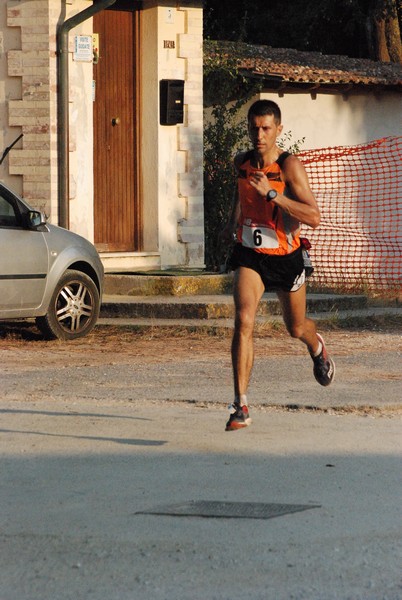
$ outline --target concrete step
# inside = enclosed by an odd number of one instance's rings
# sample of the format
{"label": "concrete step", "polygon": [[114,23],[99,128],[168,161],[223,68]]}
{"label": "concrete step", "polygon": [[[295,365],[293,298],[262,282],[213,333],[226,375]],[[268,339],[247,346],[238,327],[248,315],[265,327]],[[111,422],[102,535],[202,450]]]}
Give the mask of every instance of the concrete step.
{"label": "concrete step", "polygon": [[[102,302],[100,318],[138,318],[161,319],[231,319],[234,315],[234,308],[232,294],[177,296],[168,296],[164,295],[152,296],[105,295]],[[361,310],[367,308],[367,300],[366,296],[324,294],[309,294],[307,298],[307,312],[312,314],[325,312],[331,314],[335,314],[340,311],[350,310]],[[257,313],[258,317],[281,315],[279,302],[275,294],[264,294]]]}
{"label": "concrete step", "polygon": [[[213,334],[220,332],[231,332],[233,328],[233,318],[205,318],[197,319],[179,318],[181,319],[142,317],[101,317],[98,320],[97,326],[123,327],[144,331],[166,331],[167,335],[172,332],[183,331]],[[317,325],[332,328],[350,326],[356,328],[376,325],[380,328],[387,319],[392,318],[392,323],[396,326],[397,322],[402,328],[402,309],[394,307],[368,307],[364,309],[355,309],[327,312],[308,313],[315,321]],[[256,330],[261,332],[272,327],[284,326],[281,315],[273,315],[260,316],[256,317]]]}
{"label": "concrete step", "polygon": [[104,294],[109,295],[152,296],[158,295],[171,296],[224,294],[232,292],[233,274],[224,274],[210,273],[202,271],[169,271],[155,271],[140,273],[106,273],[104,283]]}
{"label": "concrete step", "polygon": [[[178,330],[215,332],[219,330],[226,331],[233,328],[234,307],[232,294],[233,284],[233,274],[220,274],[177,270],[173,271],[134,273],[107,273],[105,277],[105,289],[98,324],[106,326],[121,326],[141,329]],[[389,317],[402,320],[401,306],[374,306],[365,295],[322,293],[307,292],[307,314],[315,319],[318,323],[336,325],[357,323],[361,326]],[[255,326],[262,329],[276,323],[283,323],[278,299],[275,294],[265,294],[260,303]]]}

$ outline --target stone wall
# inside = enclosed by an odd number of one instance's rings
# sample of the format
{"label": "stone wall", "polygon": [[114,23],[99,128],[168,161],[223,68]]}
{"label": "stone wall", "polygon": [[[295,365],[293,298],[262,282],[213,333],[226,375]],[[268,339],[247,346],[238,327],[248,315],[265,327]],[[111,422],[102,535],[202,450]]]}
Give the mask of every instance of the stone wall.
{"label": "stone wall", "polygon": [[9,0],[7,4],[7,27],[20,27],[21,37],[20,48],[8,51],[7,56],[8,76],[21,78],[21,98],[8,101],[8,123],[10,127],[20,127],[23,134],[22,149],[12,149],[9,158],[9,170],[10,174],[23,176],[22,194],[32,205],[43,210],[49,215],[57,214],[57,167],[56,144],[56,49],[55,28],[50,32],[50,25],[48,0],[32,0],[28,2],[20,2]]}

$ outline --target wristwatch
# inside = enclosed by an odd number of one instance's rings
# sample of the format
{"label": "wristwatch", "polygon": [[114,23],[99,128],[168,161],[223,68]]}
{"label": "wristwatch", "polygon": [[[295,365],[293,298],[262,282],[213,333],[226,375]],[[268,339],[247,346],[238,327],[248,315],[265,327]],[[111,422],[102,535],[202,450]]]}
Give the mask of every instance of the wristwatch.
{"label": "wristwatch", "polygon": [[276,198],[278,194],[276,190],[272,189],[271,190],[270,189],[266,195],[266,199],[268,202]]}

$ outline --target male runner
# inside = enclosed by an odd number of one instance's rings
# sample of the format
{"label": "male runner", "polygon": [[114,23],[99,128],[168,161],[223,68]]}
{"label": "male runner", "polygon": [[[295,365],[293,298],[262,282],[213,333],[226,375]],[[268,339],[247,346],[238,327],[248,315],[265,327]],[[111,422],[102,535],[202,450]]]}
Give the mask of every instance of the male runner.
{"label": "male runner", "polygon": [[227,239],[234,235],[236,243],[228,264],[235,271],[234,283],[235,323],[231,350],[234,380],[234,410],[226,425],[226,431],[239,430],[251,423],[247,400],[247,390],[253,364],[253,334],[255,318],[259,302],[265,291],[276,291],[282,308],[283,319],[289,334],[305,344],[312,358],[314,375],[319,384],[327,386],[334,380],[335,364],[328,355],[323,339],[316,331],[315,323],[306,316],[306,296],[305,273],[299,235],[301,223],[316,229],[320,221],[320,213],[303,165],[297,157],[281,150],[276,143],[282,131],[280,107],[270,100],[259,100],[250,107],[248,114],[248,130],[253,149],[235,156],[234,164],[238,179],[231,214],[222,234]]}

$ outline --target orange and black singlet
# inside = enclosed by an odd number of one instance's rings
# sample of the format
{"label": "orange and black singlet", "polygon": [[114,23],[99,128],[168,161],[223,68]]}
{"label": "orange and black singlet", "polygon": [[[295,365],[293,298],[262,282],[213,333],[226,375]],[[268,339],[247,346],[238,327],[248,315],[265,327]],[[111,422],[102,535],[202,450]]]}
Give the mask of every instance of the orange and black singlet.
{"label": "orange and black singlet", "polygon": [[240,216],[236,235],[238,241],[244,246],[252,249],[259,253],[275,255],[287,255],[300,247],[299,233],[300,229],[300,223],[272,202],[267,202],[250,184],[250,175],[261,170],[267,177],[271,187],[281,194],[287,195],[285,183],[281,178],[281,167],[290,153],[283,152],[274,163],[261,169],[251,166],[252,151],[245,153],[241,164],[238,169],[238,188],[240,203]]}

